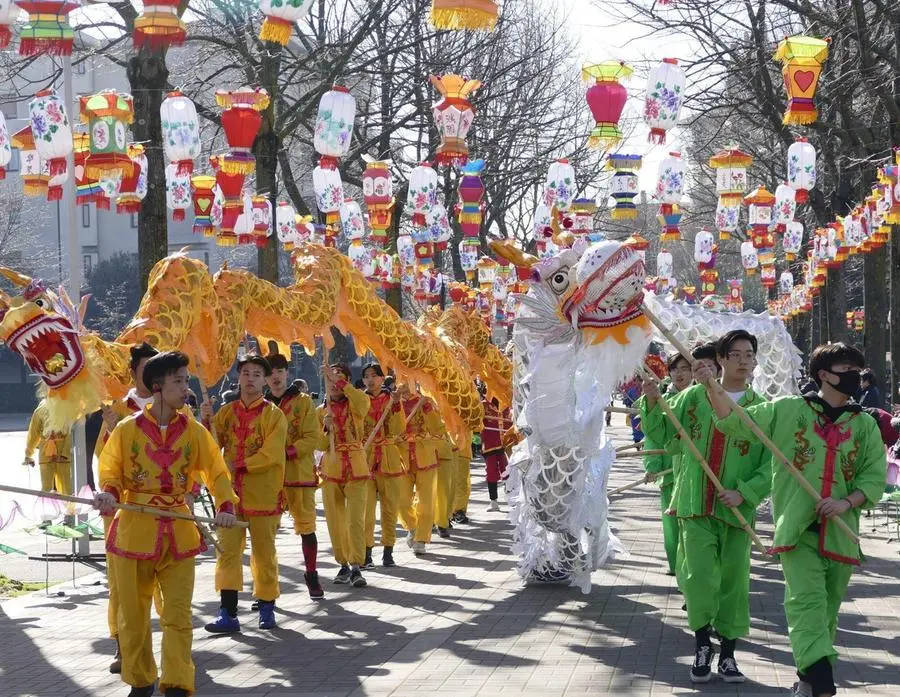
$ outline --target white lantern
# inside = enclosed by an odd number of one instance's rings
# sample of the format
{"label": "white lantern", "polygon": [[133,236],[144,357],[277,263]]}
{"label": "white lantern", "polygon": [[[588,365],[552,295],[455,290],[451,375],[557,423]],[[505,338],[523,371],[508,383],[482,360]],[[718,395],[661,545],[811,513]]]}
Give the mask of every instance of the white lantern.
{"label": "white lantern", "polygon": [[721,200],[740,199],[747,188],[747,168],[751,165],[753,160],[752,156],[734,147],[730,147],[718,152],[709,159],[709,166],[716,170],[716,191]]}
{"label": "white lantern", "polygon": [[411,215],[413,224],[423,228],[426,224],[426,216],[437,203],[437,189],[438,179],[437,174],[431,164],[426,162],[415,167],[409,176],[406,212]]}
{"label": "white lantern", "polygon": [[787,226],[794,218],[796,210],[796,191],[786,183],[782,183],[776,187],[775,196],[775,218],[774,222],[778,232],[785,232]]}
{"label": "white lantern", "polygon": [[[6,178],[6,168],[10,161],[12,156],[12,151],[8,129],[4,115],[0,111],[0,181]],[[0,0],[1,5],[5,0]]]}
{"label": "white lantern", "polygon": [[248,244],[253,241],[254,233],[254,229],[252,199],[246,189],[243,196],[243,207],[242,211],[238,216],[234,225],[234,234],[237,238],[237,244]]}
{"label": "white lantern", "polygon": [[480,245],[477,238],[464,238],[459,244],[459,254],[461,267],[466,274],[468,280],[474,280],[474,275],[476,270]]}
{"label": "white lantern", "polygon": [[351,240],[348,250],[348,256],[353,266],[362,274],[367,277],[371,276],[374,268],[374,263],[372,254],[370,249],[364,245],[361,239],[356,238]]}
{"label": "white lantern", "polygon": [[789,271],[783,271],[779,277],[779,293],[783,296],[789,296],[792,294],[794,285],[794,279],[793,274]]}
{"label": "white lantern", "polygon": [[167,207],[172,213],[172,220],[177,221],[184,221],[186,216],[185,211],[192,207],[192,199],[191,178],[190,174],[179,174],[177,164],[168,164],[165,169],[166,185],[166,195]]}
{"label": "white lantern", "polygon": [[685,76],[676,59],[666,58],[650,72],[645,96],[644,113],[644,120],[650,128],[649,141],[658,144],[664,144],[666,140],[666,133],[677,124],[684,97]]}
{"label": "white lantern", "polygon": [[452,231],[447,210],[443,203],[439,201],[426,215],[426,224],[430,234],[431,241],[436,245],[438,249],[444,249],[447,243],[452,237]]}
{"label": "white lantern", "polygon": [[702,267],[712,263],[713,255],[714,237],[712,233],[704,229],[698,232],[695,237],[694,254],[694,259],[696,263]]}
{"label": "white lantern", "polygon": [[415,244],[411,236],[406,234],[398,235],[397,242],[397,249],[400,260],[401,266],[405,268],[410,267],[414,267],[416,263],[415,252]]}
{"label": "white lantern", "polygon": [[752,242],[748,240],[742,243],[740,248],[742,265],[747,275],[754,275],[759,265],[758,258],[758,253]]}
{"label": "white lantern", "polygon": [[804,231],[803,225],[800,221],[793,220],[788,223],[782,240],[783,249],[786,260],[793,261],[801,251]]}
{"label": "white lantern", "polygon": [[560,159],[550,165],[546,179],[544,203],[549,208],[564,212],[569,210],[575,194],[575,172],[574,168],[567,159]]}
{"label": "white lantern", "polygon": [[[98,208],[104,207],[108,209],[109,205],[118,199],[123,177],[121,170],[108,170],[103,173],[98,180],[98,184],[107,203],[105,205],[98,203]],[[221,223],[221,215],[219,221]]]}
{"label": "white lantern", "polygon": [[194,159],[200,155],[201,147],[198,115],[193,101],[178,91],[173,91],[165,98],[160,107],[162,140],[165,154],[168,161],[177,166],[179,175],[189,174],[193,173]]}
{"label": "white lantern", "polygon": [[221,225],[223,220],[225,197],[219,185],[215,185],[213,192],[213,202],[210,211],[210,220],[213,227],[218,229]]}
{"label": "white lantern", "polygon": [[277,238],[285,250],[289,251],[293,249],[295,241],[296,229],[296,211],[290,203],[283,201],[279,201],[275,211],[276,229]]}
{"label": "white lantern", "polygon": [[259,5],[262,13],[266,18],[260,30],[259,38],[265,41],[273,41],[284,46],[289,42],[293,28],[297,22],[308,14],[315,0],[260,0]]}
{"label": "white lantern", "polygon": [[57,96],[54,90],[48,89],[37,93],[29,106],[31,124],[35,147],[41,159],[48,163],[50,178],[60,175],[67,170],[67,157],[73,150],[73,137],[63,100]]}
{"label": "white lantern", "polygon": [[365,233],[365,226],[364,219],[360,205],[351,199],[346,199],[340,210],[341,225],[344,233],[351,241],[356,240],[362,240]]}
{"label": "white lantern", "polygon": [[325,93],[320,100],[316,120],[314,136],[314,146],[316,151],[323,156],[336,159],[345,156],[349,151],[355,117],[356,103],[354,98],[345,87],[336,85],[331,90]]}
{"label": "white lantern", "polygon": [[808,192],[816,186],[816,152],[813,146],[809,144],[806,138],[798,138],[788,149],[787,157],[788,185],[796,191],[796,200],[799,205],[808,202]]}
{"label": "white lantern", "polygon": [[327,221],[331,224],[337,221],[339,211],[345,199],[343,185],[339,171],[335,168],[320,163],[313,171],[313,182],[317,207],[320,213],[325,215]]}
{"label": "white lantern", "polygon": [[672,152],[660,162],[657,182],[656,197],[660,204],[680,204],[683,196],[685,165],[679,152]]}
{"label": "white lantern", "polygon": [[657,277],[669,280],[674,280],[673,273],[674,269],[672,253],[671,255],[664,247],[657,255]]}
{"label": "white lantern", "polygon": [[719,232],[719,236],[720,240],[729,240],[734,232],[739,228],[741,200],[726,200],[719,199],[715,215],[716,227]]}
{"label": "white lantern", "polygon": [[536,241],[536,249],[538,258],[542,260],[550,258],[556,255],[560,250],[559,248],[550,238]]}
{"label": "white lantern", "polygon": [[549,207],[544,203],[539,203],[535,210],[533,228],[533,240],[540,241],[551,236],[552,232],[551,224],[552,222],[552,215]]}

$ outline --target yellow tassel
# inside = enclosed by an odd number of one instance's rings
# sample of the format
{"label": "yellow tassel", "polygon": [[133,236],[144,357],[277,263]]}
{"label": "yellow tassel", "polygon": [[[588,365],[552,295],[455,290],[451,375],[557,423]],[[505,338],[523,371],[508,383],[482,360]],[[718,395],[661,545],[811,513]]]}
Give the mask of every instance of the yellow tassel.
{"label": "yellow tassel", "polygon": [[227,174],[233,175],[240,174],[246,175],[254,173],[256,168],[255,160],[245,161],[232,161],[222,157],[219,163],[220,169]]}
{"label": "yellow tassel", "polygon": [[267,17],[259,33],[259,38],[265,41],[270,41],[278,43],[283,46],[288,44],[292,33],[292,24],[283,20],[279,20],[271,17]]}
{"label": "yellow tassel", "polygon": [[816,122],[818,114],[817,115],[817,110],[792,112],[789,108],[783,119],[783,125],[807,125]]}
{"label": "yellow tassel", "polygon": [[602,149],[605,151],[610,149],[614,146],[619,143],[621,139],[617,137],[607,137],[589,136],[587,143],[588,148],[593,149]]}
{"label": "yellow tassel", "polygon": [[219,246],[230,247],[237,246],[237,238],[235,235],[227,234],[221,234],[216,237],[216,241]]}
{"label": "yellow tassel", "polygon": [[637,216],[637,210],[634,208],[614,208],[611,213],[611,218],[614,220],[618,220],[635,219]]}
{"label": "yellow tassel", "polygon": [[719,234],[719,240],[722,241],[727,241],[731,239],[731,235],[730,232],[726,231],[720,231]]}
{"label": "yellow tassel", "polygon": [[497,13],[496,8],[492,11],[488,11],[470,8],[438,9],[433,8],[431,12],[431,23],[436,29],[449,30],[480,30],[491,31],[495,28],[497,20]]}

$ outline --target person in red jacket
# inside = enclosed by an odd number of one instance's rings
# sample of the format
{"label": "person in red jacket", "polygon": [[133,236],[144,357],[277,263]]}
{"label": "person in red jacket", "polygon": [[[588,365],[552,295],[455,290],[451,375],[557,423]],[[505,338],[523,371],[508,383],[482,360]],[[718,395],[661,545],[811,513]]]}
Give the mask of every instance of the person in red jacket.
{"label": "person in red jacket", "polygon": [[489,494],[490,504],[489,511],[499,511],[498,494],[498,485],[505,472],[507,465],[507,458],[503,434],[513,426],[509,408],[501,410],[497,398],[487,399],[485,386],[481,383],[478,388],[481,393],[484,412],[483,427],[481,434],[482,442],[482,450],[486,466],[486,478]]}

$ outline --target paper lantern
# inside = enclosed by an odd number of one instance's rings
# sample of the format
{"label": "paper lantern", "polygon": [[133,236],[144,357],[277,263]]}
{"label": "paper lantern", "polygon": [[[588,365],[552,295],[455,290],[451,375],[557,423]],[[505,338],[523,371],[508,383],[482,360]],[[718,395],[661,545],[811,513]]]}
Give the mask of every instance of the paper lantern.
{"label": "paper lantern", "polygon": [[645,252],[650,246],[650,242],[638,233],[634,233],[625,240],[623,244],[639,252]]}
{"label": "paper lantern", "polygon": [[661,241],[676,241],[681,239],[681,235],[679,225],[682,214],[679,204],[683,196],[684,176],[685,167],[679,152],[672,152],[660,162],[658,173],[656,192],[656,197],[660,204],[658,219],[662,227]]}
{"label": "paper lantern", "polygon": [[20,168],[20,174],[22,179],[24,195],[29,197],[46,196],[50,177],[42,173],[41,161],[35,146],[31,125],[29,125],[11,135],[11,146],[19,150]]}
{"label": "paper lantern", "polygon": [[266,195],[255,195],[251,197],[254,241],[257,247],[262,248],[266,246],[268,242],[268,238],[273,234],[272,207],[272,203]]}
{"label": "paper lantern", "polygon": [[0,49],[4,49],[8,47],[12,37],[12,28],[15,24],[20,10],[13,0],[0,0]]}
{"label": "paper lantern", "polygon": [[459,244],[459,254],[461,267],[465,273],[467,281],[474,282],[480,248],[480,245],[477,238],[464,238]]}
{"label": "paper lantern", "polygon": [[719,276],[718,271],[712,268],[707,268],[699,272],[700,286],[700,295],[704,298],[714,295],[716,292],[716,288]]}
{"label": "paper lantern", "polygon": [[615,171],[610,183],[610,194],[616,203],[610,217],[614,220],[634,219],[638,215],[634,202],[639,190],[639,178],[637,174],[642,164],[642,157],[638,155],[615,154],[608,157],[607,162],[607,168]]}
{"label": "paper lantern", "polygon": [[356,104],[355,100],[346,87],[337,85],[323,95],[319,103],[315,126],[313,143],[316,151],[323,156],[319,164],[330,163],[332,167],[337,165],[337,160],[348,153],[351,142],[353,125],[355,120]]}
{"label": "paper lantern", "polygon": [[363,194],[367,209],[371,231],[370,238],[377,249],[383,249],[388,239],[388,230],[392,224],[395,201],[390,170],[390,161],[373,160],[367,156],[362,157],[367,163],[362,176]]}
{"label": "paper lantern", "polygon": [[784,233],[788,224],[793,221],[796,211],[796,191],[786,183],[782,183],[776,187],[774,209],[774,221],[775,229],[779,232]]}
{"label": "paper lantern", "polygon": [[457,216],[460,228],[464,237],[479,238],[482,219],[482,202],[485,191],[481,176],[485,164],[483,160],[475,160],[467,163],[460,169],[460,181],[458,187],[459,202],[457,206]]}
{"label": "paper lantern", "polygon": [[134,19],[133,43],[136,48],[146,47],[151,50],[156,51],[173,46],[180,46],[184,44],[186,36],[186,26],[178,14],[182,0],[145,0],[142,13]]}
{"label": "paper lantern", "polygon": [[191,177],[187,174],[179,174],[177,165],[169,164],[165,168],[166,190],[166,199],[167,207],[172,213],[172,219],[177,222],[185,220],[186,212],[192,205],[191,186]]}
{"label": "paper lantern", "polygon": [[297,225],[297,215],[295,210],[290,203],[283,201],[279,201],[275,211],[275,222],[277,238],[285,251],[290,251],[294,248]]}
{"label": "paper lantern", "polygon": [[230,151],[220,157],[219,169],[228,174],[239,174],[246,175],[255,172],[255,159],[252,153],[252,148],[262,123],[261,112],[267,108],[270,102],[269,96],[265,89],[244,88],[236,91],[218,90],[215,95],[217,104],[223,108],[221,122]]}
{"label": "paper lantern", "polygon": [[714,262],[715,241],[713,234],[704,229],[695,234],[694,247],[694,259],[698,266],[699,271],[704,269],[715,263]]}
{"label": "paper lantern", "polygon": [[215,198],[216,177],[208,175],[199,174],[191,176],[191,194],[194,212],[193,234],[209,237],[214,236],[214,227],[212,217],[212,210]]}
{"label": "paper lantern", "polygon": [[677,124],[684,96],[685,76],[676,59],[666,58],[650,72],[646,90],[644,110],[644,120],[650,128],[649,142],[663,145],[666,141],[666,133]]}
{"label": "paper lantern", "polygon": [[236,228],[239,216],[244,212],[244,188],[245,175],[231,167],[227,168],[223,166],[228,155],[219,154],[210,158],[211,164],[216,171],[216,186],[221,192],[223,198],[222,209],[222,218],[216,234],[216,243],[221,246],[236,246],[238,242]]}
{"label": "paper lantern", "polygon": [[443,98],[432,107],[433,118],[441,139],[435,158],[438,164],[465,164],[468,158],[468,147],[466,143],[466,137],[474,120],[475,113],[468,97],[482,85],[479,80],[468,80],[456,74],[449,74],[441,76],[430,76],[431,82]]}
{"label": "paper lantern", "polygon": [[735,148],[727,148],[715,154],[709,161],[709,166],[716,171],[716,190],[720,201],[727,203],[739,203],[747,189],[747,168],[751,165],[753,160],[752,156]]}
{"label": "paper lantern", "polygon": [[33,56],[43,54],[62,56],[71,56],[74,42],[74,32],[69,23],[68,13],[79,7],[80,3],[74,0],[16,0],[17,5],[29,14],[29,19],[22,27],[20,33],[19,56]]}
{"label": "paper lantern", "polygon": [[801,250],[802,246],[804,228],[802,223],[798,221],[792,221],[787,224],[782,241],[783,250],[787,261],[794,261]]}
{"label": "paper lantern", "polygon": [[863,332],[865,329],[865,310],[857,310],[853,312],[853,330],[857,332]]}
{"label": "paper lantern", "polygon": [[341,225],[344,233],[350,241],[357,240],[362,240],[365,234],[365,223],[361,208],[353,199],[347,198],[339,210]]}
{"label": "paper lantern", "polygon": [[283,46],[287,45],[291,37],[293,29],[297,22],[307,15],[314,4],[314,0],[260,0],[259,4],[261,12],[266,17],[259,34],[259,38],[265,41],[272,41]]}
{"label": "paper lantern", "polygon": [[446,249],[448,241],[452,238],[452,231],[447,210],[443,203],[439,201],[426,216],[426,226],[432,242],[435,246],[435,251],[442,251]]}
{"label": "paper lantern", "polygon": [[85,205],[96,202],[102,195],[102,190],[96,180],[88,178],[85,172],[85,165],[90,149],[90,136],[85,132],[74,132],[73,137],[73,142],[76,194],[76,205]]}
{"label": "paper lantern", "polygon": [[68,181],[69,177],[68,169],[66,168],[54,175],[51,175],[49,165],[47,161],[41,160],[41,173],[47,180],[47,187],[46,197],[47,201],[60,201],[63,196],[63,185]]}
{"label": "paper lantern", "polygon": [[415,245],[411,236],[407,234],[400,234],[397,239],[397,249],[401,266],[404,268],[415,266]]}
{"label": "paper lantern", "polygon": [[539,203],[535,209],[532,232],[532,238],[538,242],[544,241],[552,236],[552,214],[549,208],[543,203]]}
{"label": "paper lantern", "polygon": [[743,242],[740,249],[742,265],[747,275],[754,275],[759,265],[758,258],[758,251],[751,241],[748,240]]}
{"label": "paper lantern", "polygon": [[595,127],[588,138],[588,147],[608,149],[620,142],[622,135],[618,125],[623,109],[627,100],[627,89],[618,81],[630,77],[634,70],[621,61],[610,60],[595,64],[585,65],[582,69],[582,79],[586,81],[594,80],[594,84],[586,91],[586,100],[595,122]]}
{"label": "paper lantern", "polygon": [[814,189],[816,182],[816,150],[805,138],[798,138],[788,149],[787,157],[788,185],[796,191],[796,203],[801,204],[807,203],[809,190]]}
{"label": "paper lantern", "polygon": [[370,249],[363,244],[362,239],[352,239],[348,248],[347,255],[350,260],[352,265],[363,275],[367,278],[372,275],[374,268],[374,261]]}
{"label": "paper lantern", "polygon": [[720,199],[717,205],[715,216],[716,227],[719,232],[719,239],[723,241],[731,239],[731,237],[739,228],[741,201],[723,201]]}
{"label": "paper lantern", "polygon": [[236,236],[238,245],[245,245],[253,243],[254,239],[254,226],[252,204],[252,199],[248,192],[243,191],[243,204],[234,226],[234,235]]}
{"label": "paper lantern", "polygon": [[96,200],[96,206],[98,210],[110,210],[113,202],[117,200],[121,187],[123,175],[121,170],[109,170],[101,175],[98,179],[98,185],[101,189],[101,193]]}
{"label": "paper lantern", "polygon": [[596,202],[592,199],[582,198],[574,199],[571,207],[572,219],[572,224],[569,230],[577,238],[586,237],[593,231],[594,223],[594,219],[597,209]]}
{"label": "paper lantern", "polygon": [[777,272],[774,263],[770,264],[760,264],[761,276],[761,285],[765,288],[773,288],[777,283]]}
{"label": "paper lantern", "polygon": [[413,169],[409,177],[406,211],[412,218],[413,226],[424,227],[426,223],[426,215],[437,202],[437,184],[438,180],[436,172],[429,162],[424,162]]}
{"label": "paper lantern", "polygon": [[477,261],[476,265],[478,276],[478,281],[480,288],[484,291],[490,290],[495,282],[499,265],[497,261],[487,256],[483,256]]}
{"label": "paper lantern", "polygon": [[11,160],[12,155],[12,151],[8,129],[4,115],[0,111],[0,180],[6,179],[6,168]]}
{"label": "paper lantern", "polygon": [[568,212],[575,194],[575,172],[574,168],[567,159],[559,159],[550,165],[546,179],[544,203],[553,210],[562,213]]}
{"label": "paper lantern", "polygon": [[440,30],[481,30],[490,31],[494,29],[498,18],[498,10],[497,3],[493,0],[433,0],[429,20],[434,28]]}
{"label": "paper lantern", "polygon": [[783,271],[779,277],[778,283],[779,287],[779,293],[784,296],[789,296],[793,292],[794,280],[793,274],[789,271]]}
{"label": "paper lantern", "polygon": [[538,258],[542,260],[555,256],[560,250],[558,246],[550,239],[541,239],[536,242],[536,250]]}
{"label": "paper lantern", "polygon": [[63,102],[51,88],[37,93],[29,105],[30,118],[35,147],[42,160],[48,163],[50,177],[54,177],[67,171],[67,156],[73,151],[73,139],[72,132]]}
{"label": "paper lantern", "polygon": [[179,175],[189,175],[193,172],[194,160],[201,153],[201,146],[199,134],[199,121],[194,103],[182,93],[176,91],[168,94],[160,107],[162,138],[165,155],[168,161],[177,165]]}
{"label": "paper lantern", "polygon": [[338,170],[328,161],[324,156],[313,172],[313,183],[317,207],[320,213],[326,217],[326,225],[333,226],[339,219],[339,210],[345,199],[343,184]]}
{"label": "paper lantern", "polygon": [[85,169],[88,178],[99,179],[108,173],[110,176],[130,174],[132,163],[127,152],[127,128],[134,116],[132,96],[128,94],[119,93],[114,90],[108,90],[80,98],[80,115],[82,122],[87,123],[90,137],[90,154],[86,161]]}
{"label": "paper lantern", "polygon": [[758,249],[774,247],[774,239],[770,231],[773,219],[773,212],[775,201],[775,196],[763,186],[756,189],[744,198],[744,203],[748,205],[748,221],[751,229],[753,245]]}
{"label": "paper lantern", "polygon": [[147,170],[148,164],[143,145],[131,143],[128,147],[128,154],[132,161],[132,171],[122,178],[119,194],[116,200],[116,214],[133,214],[139,212],[141,208],[141,203],[147,192]]}
{"label": "paper lantern", "polygon": [[788,105],[783,120],[783,124],[811,124],[817,120],[817,112],[814,101],[822,66],[828,55],[828,45],[829,41],[801,35],[784,39],[779,45],[773,59],[782,63],[782,73],[788,97]]}
{"label": "paper lantern", "polygon": [[661,278],[668,279],[674,282],[673,274],[674,270],[674,266],[672,254],[666,249],[663,247],[657,255],[656,261],[657,265],[657,276]]}
{"label": "paper lantern", "polygon": [[729,295],[726,301],[726,305],[731,312],[742,312],[743,310],[742,288],[743,282],[741,279],[732,279],[728,281],[729,291]]}

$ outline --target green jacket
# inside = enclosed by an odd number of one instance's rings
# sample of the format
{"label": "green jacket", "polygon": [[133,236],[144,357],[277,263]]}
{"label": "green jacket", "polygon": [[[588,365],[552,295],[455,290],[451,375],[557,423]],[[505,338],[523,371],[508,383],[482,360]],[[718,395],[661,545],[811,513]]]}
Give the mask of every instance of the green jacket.
{"label": "green jacket", "polygon": [[[725,488],[739,491],[745,500],[738,508],[743,516],[752,524],[755,517],[755,509],[771,490],[771,464],[763,446],[744,437],[738,438],[729,437],[715,428],[715,415],[703,385],[695,385],[667,400],[675,415],[687,431],[696,447]],[[742,527],[730,509],[719,501],[717,492],[694,456],[684,445],[680,443],[681,459],[676,478],[672,504],[677,516],[683,518],[711,516],[731,526]],[[642,409],[642,428],[647,437],[658,443],[665,443],[669,452],[678,452],[677,431],[658,404],[648,411],[645,403]],[[764,402],[763,398],[750,388],[741,399],[739,404],[746,406]]]}
{"label": "green jacket", "polygon": [[[876,421],[866,413],[843,413],[835,423],[825,417],[820,406],[799,396],[789,396],[748,408],[747,413],[752,419],[823,497],[843,498],[859,489],[866,497],[866,507],[870,507],[880,500],[886,478],[886,453]],[[780,552],[792,549],[803,533],[816,523],[815,501],[796,481],[786,468],[773,459],[772,491],[773,515],[776,525],[773,551]],[[819,554],[843,563],[858,564],[861,557],[859,545],[852,542],[843,532],[823,518],[818,524]],[[720,429],[738,438],[756,438],[735,412],[717,422]],[[855,508],[840,516],[851,529],[858,534],[860,509]]]}
{"label": "green jacket", "polygon": [[[673,469],[672,473],[667,474],[656,480],[661,489],[674,485],[675,479],[676,460],[680,461],[680,449],[676,448],[674,453],[662,455],[646,455],[643,457],[645,473],[658,473],[669,469]],[[643,450],[668,450],[665,442],[661,443],[654,441],[650,435],[644,432],[644,439]],[[644,414],[646,401],[646,397],[641,396],[633,406]],[[666,394],[667,398],[677,393],[673,392],[670,387]]]}

